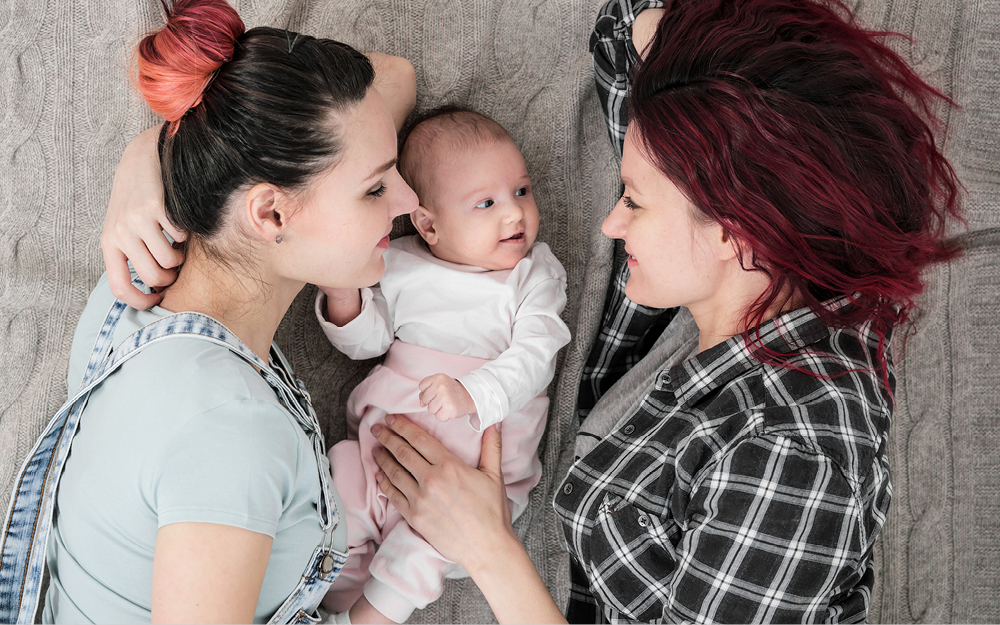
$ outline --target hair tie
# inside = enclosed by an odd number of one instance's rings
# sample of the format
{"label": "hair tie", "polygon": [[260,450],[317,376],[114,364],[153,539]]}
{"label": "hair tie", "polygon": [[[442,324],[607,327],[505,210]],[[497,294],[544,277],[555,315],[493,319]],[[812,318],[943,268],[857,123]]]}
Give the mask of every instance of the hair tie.
{"label": "hair tie", "polygon": [[[288,53],[292,54],[294,48],[302,36],[300,33],[294,33],[286,29],[286,40],[288,43]],[[290,38],[293,33],[294,35],[294,39]]]}

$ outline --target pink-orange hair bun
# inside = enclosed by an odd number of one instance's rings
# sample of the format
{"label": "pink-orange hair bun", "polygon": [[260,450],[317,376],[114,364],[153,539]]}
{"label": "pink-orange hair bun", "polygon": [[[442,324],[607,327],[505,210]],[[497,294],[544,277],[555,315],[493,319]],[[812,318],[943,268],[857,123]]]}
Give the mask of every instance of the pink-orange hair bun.
{"label": "pink-orange hair bun", "polygon": [[233,56],[237,39],[245,32],[244,23],[234,9],[224,0],[178,0],[168,12],[168,20],[163,28],[146,36],[140,43],[137,50],[137,74],[133,76],[136,86],[151,109],[171,123],[170,134],[175,133],[180,120],[187,111],[201,102],[203,92],[218,69]]}

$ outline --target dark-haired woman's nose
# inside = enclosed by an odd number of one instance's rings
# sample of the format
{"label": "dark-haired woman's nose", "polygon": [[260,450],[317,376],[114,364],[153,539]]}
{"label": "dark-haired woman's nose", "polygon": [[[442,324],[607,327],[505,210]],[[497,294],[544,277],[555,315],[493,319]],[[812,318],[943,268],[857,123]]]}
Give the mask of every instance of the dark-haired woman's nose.
{"label": "dark-haired woman's nose", "polygon": [[390,217],[393,218],[400,215],[409,214],[416,210],[419,204],[418,198],[412,188],[407,185],[400,175],[396,171],[396,177],[395,184],[399,185],[400,191],[396,200],[392,205],[390,211]]}

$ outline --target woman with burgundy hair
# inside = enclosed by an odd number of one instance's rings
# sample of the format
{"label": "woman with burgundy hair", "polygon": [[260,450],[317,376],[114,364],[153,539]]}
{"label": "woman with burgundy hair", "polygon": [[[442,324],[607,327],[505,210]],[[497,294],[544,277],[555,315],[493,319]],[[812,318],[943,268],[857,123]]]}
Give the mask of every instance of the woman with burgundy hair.
{"label": "woman with burgundy hair", "polygon": [[[146,103],[167,122],[141,135],[125,158],[138,158],[165,192],[166,215],[162,227],[186,244],[186,260],[170,288],[155,294],[144,288],[140,310],[116,300],[109,282],[129,287],[128,268],[114,266],[95,288],[77,326],[69,367],[70,402],[57,414],[24,465],[4,530],[0,590],[0,622],[33,622],[45,561],[51,574],[42,618],[47,622],[316,622],[316,608],[346,559],[347,537],[339,496],[332,486],[323,438],[310,398],[271,339],[294,298],[306,283],[357,289],[379,281],[393,217],[416,209],[416,197],[396,171],[396,131],[414,104],[415,82],[408,62],[378,57],[378,78],[371,59],[344,44],[272,28],[248,29],[225,0],[179,0],[170,8],[165,27],[145,37],[138,47],[136,83]],[[172,249],[163,237],[143,255],[131,255],[137,265],[170,255]]]}
{"label": "woman with burgundy hair", "polygon": [[[571,557],[570,622],[864,622],[873,584],[873,547],[887,515],[891,490],[886,444],[893,403],[892,335],[905,333],[923,268],[958,252],[943,241],[946,217],[959,217],[957,178],[934,141],[932,106],[945,97],[923,82],[877,35],[857,28],[844,5],[796,0],[674,0],[610,0],[601,13],[591,42],[612,138],[622,151],[623,196],[601,227],[606,236],[623,240],[627,258],[625,296],[647,316],[681,306],[649,353],[596,403],[579,430],[575,460],[553,501]],[[510,526],[500,473],[500,436],[485,437],[480,470],[468,468],[401,416],[376,432],[383,490],[415,530],[471,574],[501,622],[556,622],[563,618]],[[627,93],[629,66],[641,56]]]}

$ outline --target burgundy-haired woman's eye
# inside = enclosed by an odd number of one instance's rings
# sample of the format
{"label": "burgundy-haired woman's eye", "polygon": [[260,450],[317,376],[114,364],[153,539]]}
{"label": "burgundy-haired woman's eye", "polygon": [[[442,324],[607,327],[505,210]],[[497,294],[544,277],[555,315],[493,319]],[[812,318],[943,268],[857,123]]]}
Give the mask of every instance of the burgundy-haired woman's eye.
{"label": "burgundy-haired woman's eye", "polygon": [[624,204],[629,210],[633,210],[638,207],[634,203],[629,196],[622,195],[622,200]]}

